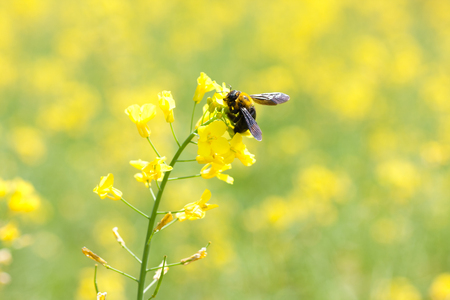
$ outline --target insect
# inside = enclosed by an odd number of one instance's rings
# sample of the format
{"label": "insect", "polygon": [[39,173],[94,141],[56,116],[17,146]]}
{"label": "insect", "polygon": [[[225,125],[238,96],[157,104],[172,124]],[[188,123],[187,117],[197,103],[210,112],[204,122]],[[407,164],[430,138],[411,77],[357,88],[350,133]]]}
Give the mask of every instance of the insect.
{"label": "insect", "polygon": [[291,98],[286,94],[278,92],[272,93],[266,93],[249,95],[243,92],[235,90],[231,90],[224,99],[228,105],[229,111],[228,116],[231,121],[235,123],[234,132],[237,133],[242,133],[249,130],[250,132],[256,140],[261,141],[262,139],[262,133],[260,128],[256,122],[256,111],[254,106],[254,102],[264,105],[269,105],[271,106],[281,104],[286,102]]}

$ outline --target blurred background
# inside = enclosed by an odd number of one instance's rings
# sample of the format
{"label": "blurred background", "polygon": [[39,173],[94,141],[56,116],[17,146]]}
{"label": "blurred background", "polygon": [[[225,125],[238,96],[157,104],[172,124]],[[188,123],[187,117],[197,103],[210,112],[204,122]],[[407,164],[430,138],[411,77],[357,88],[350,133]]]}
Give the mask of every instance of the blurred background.
{"label": "blurred background", "polygon": [[[450,2],[438,0],[418,1],[295,0],[287,1],[149,1],[101,0],[79,1],[23,0],[0,2],[0,194],[0,262],[0,299],[95,299],[93,282],[94,263],[80,252],[85,245],[116,267],[137,277],[139,265],[117,243],[110,229],[116,226],[129,247],[141,256],[146,223],[120,201],[102,200],[92,192],[100,177],[113,172],[116,187],[124,192],[124,198],[149,213],[152,201],[147,190],[132,177],[137,171],[128,164],[131,159],[153,160],[155,155],[123,111],[131,104],[157,103],[158,91],[171,90],[177,104],[174,127],[181,140],[187,136],[197,78],[202,70],[218,82],[249,93],[283,91],[291,96],[290,102],[276,107],[257,106],[258,120],[264,136],[262,143],[246,138],[247,148],[256,155],[257,163],[249,168],[236,161],[228,173],[236,179],[233,186],[218,180],[197,178],[169,183],[160,209],[174,210],[199,199],[205,188],[212,190],[211,203],[220,205],[202,220],[175,224],[156,238],[152,248],[151,265],[157,266],[166,254],[170,263],[189,256],[211,241],[207,258],[189,265],[171,268],[164,280],[159,295],[160,299],[426,299],[439,300],[450,299],[450,165]],[[108,300],[135,298],[136,283],[102,267],[98,275],[99,290],[108,292]],[[160,110],[150,123],[154,144],[169,160],[177,148]],[[172,174],[180,176],[198,173],[202,165],[181,162]],[[193,144],[183,155],[185,159],[195,158],[196,148]]]}

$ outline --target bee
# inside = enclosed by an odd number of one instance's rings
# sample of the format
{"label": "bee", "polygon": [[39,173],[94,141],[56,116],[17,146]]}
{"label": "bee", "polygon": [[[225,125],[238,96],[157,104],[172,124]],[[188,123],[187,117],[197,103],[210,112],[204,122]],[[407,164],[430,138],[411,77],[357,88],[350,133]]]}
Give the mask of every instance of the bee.
{"label": "bee", "polygon": [[256,111],[254,105],[255,102],[259,104],[272,106],[287,102],[290,98],[288,95],[281,92],[256,94],[249,95],[243,92],[235,90],[231,90],[224,99],[227,104],[229,109],[228,116],[231,121],[235,123],[234,132],[237,133],[242,133],[248,130],[256,140],[261,141],[262,139],[262,133],[260,128],[256,122]]}

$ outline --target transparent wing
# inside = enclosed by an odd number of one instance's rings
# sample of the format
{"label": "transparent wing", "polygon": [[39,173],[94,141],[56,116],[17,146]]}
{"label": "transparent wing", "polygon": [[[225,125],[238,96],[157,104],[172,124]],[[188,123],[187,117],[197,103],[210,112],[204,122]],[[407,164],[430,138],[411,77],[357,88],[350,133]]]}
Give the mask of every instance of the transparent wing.
{"label": "transparent wing", "polygon": [[245,107],[242,107],[241,110],[242,113],[250,131],[250,132],[256,140],[261,141],[262,139],[262,134],[261,130],[258,125],[254,119]]}
{"label": "transparent wing", "polygon": [[290,98],[288,95],[280,92],[276,92],[274,93],[270,93],[254,94],[249,96],[256,102],[256,103],[264,105],[274,105],[281,104],[287,102]]}

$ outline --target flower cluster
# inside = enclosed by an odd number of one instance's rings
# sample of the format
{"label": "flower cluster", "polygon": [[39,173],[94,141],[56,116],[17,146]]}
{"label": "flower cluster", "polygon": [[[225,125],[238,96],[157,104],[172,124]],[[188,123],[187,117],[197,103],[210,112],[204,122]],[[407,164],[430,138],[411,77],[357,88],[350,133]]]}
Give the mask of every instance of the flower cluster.
{"label": "flower cluster", "polygon": [[[170,91],[163,91],[158,94],[159,106],[163,113],[165,121],[169,124],[178,149],[169,163],[166,165],[166,157],[161,155],[150,138],[151,130],[148,124],[157,114],[155,105],[148,103],[141,106],[136,104],[130,106],[124,111],[136,125],[139,135],[146,138],[157,156],[151,161],[146,161],[141,159],[129,161],[131,165],[140,171],[133,176],[139,183],[143,183],[152,194],[151,209],[152,214],[148,215],[124,199],[122,191],[114,187],[114,176],[110,174],[101,177],[100,182],[93,190],[101,199],[108,198],[115,200],[120,200],[143,217],[148,219],[147,236],[142,258],[138,258],[127,246],[124,239],[120,236],[117,227],[113,228],[113,233],[119,245],[129,252],[141,265],[139,279],[107,265],[104,259],[85,247],[82,250],[85,255],[107,268],[134,280],[138,283],[138,299],[142,299],[143,295],[154,283],[158,282],[152,297],[156,296],[168,266],[187,265],[206,256],[206,248],[210,245],[202,248],[196,254],[172,264],[166,264],[166,256],[163,263],[157,267],[147,269],[151,241],[154,235],[158,234],[176,222],[192,221],[205,218],[207,211],[219,206],[207,203],[212,197],[211,191],[206,189],[198,201],[188,203],[181,210],[173,211],[158,211],[164,189],[169,181],[199,177],[207,179],[216,177],[230,184],[234,183],[233,178],[227,174],[223,174],[224,171],[231,169],[231,165],[236,158],[246,166],[252,166],[255,162],[254,155],[249,152],[243,141],[243,134],[233,132],[233,122],[228,119],[228,108],[224,100],[229,91],[226,87],[225,83],[220,86],[203,72],[197,80],[198,84],[194,94],[194,117],[196,105],[201,102],[207,92],[215,90],[214,96],[208,98],[201,117],[184,142],[180,143],[177,138],[172,124],[175,120],[174,114],[175,102]],[[175,167],[177,162],[196,162],[204,165],[198,174],[178,177],[169,177],[173,171],[178,171]],[[185,148],[193,144],[197,144],[197,155],[195,159],[183,160],[179,159]],[[152,283],[144,287],[147,271],[156,270]],[[97,289],[98,299],[103,299],[106,294],[100,293]],[[164,216],[157,222],[156,218],[160,215]],[[153,180],[156,187],[156,194],[154,191]],[[193,122],[193,117],[191,121],[191,129]]]}
{"label": "flower cluster", "polygon": [[11,279],[10,275],[6,271],[5,273],[6,266],[10,264],[12,260],[12,255],[11,250],[14,248],[21,248],[30,244],[31,240],[29,235],[22,235],[17,224],[20,223],[18,217],[24,214],[36,213],[41,206],[42,200],[31,183],[19,178],[11,180],[6,180],[0,179],[0,211],[9,211],[9,220],[0,220],[0,286],[9,283]]}

